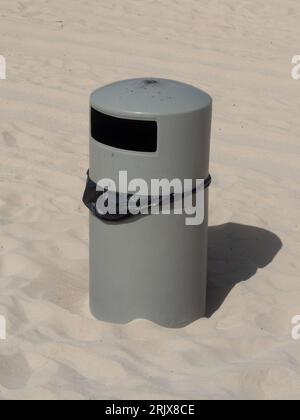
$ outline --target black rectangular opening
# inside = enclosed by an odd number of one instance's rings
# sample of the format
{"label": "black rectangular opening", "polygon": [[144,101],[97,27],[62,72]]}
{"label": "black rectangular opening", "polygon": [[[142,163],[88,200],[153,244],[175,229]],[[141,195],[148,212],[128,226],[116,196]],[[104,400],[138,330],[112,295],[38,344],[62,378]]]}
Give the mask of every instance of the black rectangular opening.
{"label": "black rectangular opening", "polygon": [[91,107],[91,135],[93,139],[103,144],[113,147],[131,151],[144,152],[153,152],[157,151],[157,124],[155,121],[135,120],[113,117],[102,113]]}

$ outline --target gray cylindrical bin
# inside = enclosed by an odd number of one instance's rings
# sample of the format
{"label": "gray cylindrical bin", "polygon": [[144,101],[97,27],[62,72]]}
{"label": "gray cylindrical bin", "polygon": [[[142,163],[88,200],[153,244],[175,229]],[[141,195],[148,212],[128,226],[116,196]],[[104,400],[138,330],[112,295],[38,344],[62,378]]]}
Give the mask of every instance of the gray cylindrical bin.
{"label": "gray cylindrical bin", "polygon": [[[92,313],[99,319],[119,323],[125,323],[138,318],[144,318],[168,327],[177,327],[185,325],[205,315],[206,309],[208,188],[205,192],[205,220],[200,226],[187,226],[185,222],[186,214],[151,215],[108,221],[98,219],[91,211],[90,218],[90,301]],[[90,167],[88,185],[93,185],[101,179],[109,178],[118,182],[120,171],[127,171],[128,179],[141,178],[150,183],[152,178],[165,179],[209,179],[209,152],[212,100],[206,93],[189,85],[164,79],[134,79],[114,83],[92,92],[91,102]],[[89,200],[87,191],[84,200],[86,204]]]}

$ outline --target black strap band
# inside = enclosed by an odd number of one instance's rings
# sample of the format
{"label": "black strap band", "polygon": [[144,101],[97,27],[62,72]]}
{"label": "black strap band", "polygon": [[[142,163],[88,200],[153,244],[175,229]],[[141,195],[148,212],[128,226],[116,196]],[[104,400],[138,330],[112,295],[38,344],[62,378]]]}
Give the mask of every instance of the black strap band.
{"label": "black strap band", "polygon": [[[104,214],[100,214],[97,210],[97,201],[101,195],[106,191],[103,190],[97,191],[97,184],[89,178],[89,170],[87,173],[87,181],[85,191],[83,197],[83,202],[88,209],[98,218],[101,220],[112,221],[117,221],[128,218],[133,216],[128,210],[126,214],[118,214],[119,206],[119,193],[116,193],[116,214],[109,214],[111,213]],[[210,175],[204,180],[204,190],[210,186],[212,180]],[[170,203],[173,203],[175,200],[175,194],[170,194]],[[164,197],[160,195],[157,205],[161,205],[163,201]],[[151,206],[151,201],[152,197],[148,195],[148,208],[152,207]],[[128,194],[127,199],[127,204],[132,195],[132,194]],[[192,194],[196,194],[197,188],[192,189]]]}

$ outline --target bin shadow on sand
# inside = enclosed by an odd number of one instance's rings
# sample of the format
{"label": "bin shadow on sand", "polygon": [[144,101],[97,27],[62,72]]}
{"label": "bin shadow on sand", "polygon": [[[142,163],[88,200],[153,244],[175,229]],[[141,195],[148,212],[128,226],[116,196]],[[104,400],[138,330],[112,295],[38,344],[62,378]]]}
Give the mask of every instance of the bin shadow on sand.
{"label": "bin shadow on sand", "polygon": [[208,234],[208,276],[207,307],[206,316],[211,317],[220,307],[230,292],[236,284],[249,279],[260,269],[270,264],[276,255],[282,247],[282,243],[279,237],[267,230],[257,227],[232,223],[228,223],[223,225],[209,227]]}

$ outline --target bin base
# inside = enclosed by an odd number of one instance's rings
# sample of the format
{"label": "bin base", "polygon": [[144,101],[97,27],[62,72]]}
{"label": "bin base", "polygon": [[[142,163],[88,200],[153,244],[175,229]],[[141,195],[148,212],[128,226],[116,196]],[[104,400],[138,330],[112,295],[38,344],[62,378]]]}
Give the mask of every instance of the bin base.
{"label": "bin base", "polygon": [[[184,326],[206,315],[207,261],[207,216],[202,224],[198,226],[185,226],[185,215],[150,215],[111,223],[101,221],[91,214],[90,219],[90,305],[92,313],[97,319],[108,322],[123,324],[130,322],[136,319],[145,319],[166,327],[174,328]],[[207,215],[207,201],[208,193],[205,192],[206,209],[205,214]]]}

